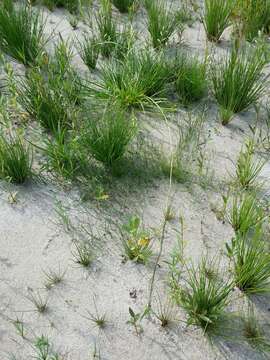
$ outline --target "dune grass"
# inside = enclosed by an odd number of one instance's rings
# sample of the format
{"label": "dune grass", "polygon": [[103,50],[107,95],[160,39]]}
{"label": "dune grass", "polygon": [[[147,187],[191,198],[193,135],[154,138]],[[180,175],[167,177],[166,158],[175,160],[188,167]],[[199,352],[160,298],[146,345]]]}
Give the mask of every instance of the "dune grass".
{"label": "dune grass", "polygon": [[100,45],[98,39],[94,38],[92,38],[88,35],[84,35],[84,36],[83,40],[78,43],[78,49],[81,57],[85,65],[91,70],[95,69],[98,59],[100,51]]}
{"label": "dune grass", "polygon": [[148,22],[148,31],[151,37],[153,47],[156,49],[163,47],[167,44],[171,36],[177,31],[182,32],[183,30],[183,25],[181,19],[177,11],[172,11],[169,7],[164,1],[160,0],[153,1],[151,0],[145,0],[144,4],[146,9]]}
{"label": "dune grass", "polygon": [[242,31],[244,35],[248,41],[252,41],[259,35],[259,31],[265,34],[270,34],[270,4],[268,0],[238,0],[237,7],[240,15]]}
{"label": "dune grass", "polygon": [[255,231],[251,238],[238,233],[232,241],[232,245],[229,249],[229,254],[233,261],[235,285],[246,294],[255,294],[260,295],[270,293],[270,256],[269,249],[267,249],[267,245],[263,239],[263,234],[260,226]]}
{"label": "dune grass", "polygon": [[44,25],[43,17],[35,10],[30,6],[25,3],[15,7],[11,0],[4,0],[3,4],[0,8],[0,49],[5,53],[25,65],[35,65],[44,51],[44,47],[47,41],[44,35]]}
{"label": "dune grass", "polygon": [[230,53],[224,59],[220,59],[218,64],[212,65],[211,74],[214,96],[219,106],[221,119],[223,125],[228,124],[232,119],[233,115],[245,110],[249,107],[257,102],[264,92],[266,85],[266,79],[263,77],[262,72],[265,65],[265,58],[261,48],[253,49],[238,49],[234,47]]}
{"label": "dune grass", "polygon": [[230,17],[232,13],[235,4],[235,0],[204,0],[204,7],[203,22],[206,34],[209,41],[215,42],[219,41],[221,36],[224,31],[230,24]]}
{"label": "dune grass", "polygon": [[263,210],[258,204],[258,199],[251,194],[243,193],[237,196],[234,196],[231,208],[228,213],[227,218],[229,222],[233,228],[236,234],[238,233],[244,236],[248,234],[248,232],[252,231],[255,227],[261,225],[264,219],[265,219],[265,215]]}
{"label": "dune grass", "polygon": [[187,55],[183,55],[178,58],[177,73],[177,77],[175,83],[175,88],[181,102],[185,105],[192,103],[201,99],[206,93],[207,89],[206,68],[206,64],[199,62],[197,58]]}
{"label": "dune grass", "polygon": [[105,100],[126,109],[131,108],[149,109],[165,103],[166,89],[167,83],[170,77],[164,56],[161,54],[154,54],[148,50],[141,50],[137,51],[133,49],[125,56],[123,60],[118,61],[114,61],[108,64],[104,64],[101,70],[101,77],[99,81],[86,83],[86,95],[95,97],[101,100]]}
{"label": "dune grass", "polygon": [[32,150],[19,135],[4,136],[3,133],[0,137],[0,178],[13,183],[17,184],[21,184],[32,177]]}
{"label": "dune grass", "polygon": [[127,13],[132,6],[134,5],[135,1],[136,0],[112,0],[113,5],[122,13]]}
{"label": "dune grass", "polygon": [[95,159],[110,167],[123,157],[129,144],[136,134],[137,130],[136,120],[126,113],[120,110],[108,108],[102,113],[95,117],[90,119],[87,123],[82,140],[85,147]]}
{"label": "dune grass", "polygon": [[261,184],[258,182],[258,178],[266,162],[262,159],[257,160],[254,158],[255,148],[255,144],[253,140],[248,140],[245,145],[241,150],[237,160],[236,169],[236,175],[235,179],[242,189],[247,190],[253,187],[257,187]]}
{"label": "dune grass", "polygon": [[211,331],[224,317],[227,305],[229,304],[230,296],[233,286],[233,284],[229,281],[223,281],[215,272],[215,276],[209,275],[209,261],[203,258],[197,266],[192,265],[187,268],[187,275],[182,286],[180,285],[179,297],[178,301],[180,305],[186,312],[188,316],[188,324],[193,325],[200,326],[203,330],[205,332]]}
{"label": "dune grass", "polygon": [[20,78],[17,88],[19,102],[30,115],[39,122],[41,126],[52,133],[56,133],[60,129],[71,128],[75,120],[76,107],[80,102],[81,86],[80,79],[70,65],[70,61],[71,55],[68,48],[64,42],[60,42],[56,47],[54,56],[49,59],[47,63],[39,68],[30,69],[26,74],[25,78]]}

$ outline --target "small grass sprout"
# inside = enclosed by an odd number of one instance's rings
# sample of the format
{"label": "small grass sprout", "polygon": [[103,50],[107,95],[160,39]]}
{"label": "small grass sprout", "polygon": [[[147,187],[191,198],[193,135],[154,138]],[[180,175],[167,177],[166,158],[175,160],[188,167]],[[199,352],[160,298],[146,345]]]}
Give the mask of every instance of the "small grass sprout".
{"label": "small grass sprout", "polygon": [[35,306],[37,312],[38,312],[41,314],[43,314],[47,312],[48,308],[48,300],[46,297],[42,297],[40,293],[38,292],[31,292],[28,297],[29,301]]}
{"label": "small grass sprout", "polygon": [[230,298],[230,294],[234,285],[229,281],[222,280],[219,276],[207,276],[207,273],[209,266],[208,262],[204,257],[196,267],[193,265],[187,269],[187,276],[184,280],[184,284],[179,284],[180,291],[178,293],[179,297],[178,301],[188,315],[188,324],[193,325],[200,326],[204,332],[207,332],[214,328],[224,317],[226,308],[229,303]]}
{"label": "small grass sprout", "polygon": [[123,240],[124,256],[125,258],[139,263],[146,264],[149,260],[152,255],[151,244],[151,239],[147,231],[141,228],[141,220],[138,216],[134,216],[129,219],[128,223],[123,226],[123,228],[127,234],[125,235]]}
{"label": "small grass sprout", "polygon": [[241,150],[237,160],[236,167],[236,181],[242,189],[247,190],[255,186],[259,185],[257,179],[261,172],[265,164],[265,160],[255,160],[254,157],[255,148],[255,144],[253,140],[249,139],[245,144],[245,145]]}
{"label": "small grass sprout", "polygon": [[2,133],[0,136],[0,178],[1,178],[16,184],[20,184],[24,183],[28,179],[30,179],[33,173],[32,170],[32,160],[33,156],[31,148],[22,138],[20,135],[16,135],[4,136]]}
{"label": "small grass sprout", "polygon": [[96,302],[94,299],[93,303],[94,302],[95,313],[90,313],[92,312],[87,311],[87,316],[86,318],[92,322],[98,327],[101,329],[104,329],[106,325],[107,322],[106,317],[106,313],[100,314],[97,308]]}
{"label": "small grass sprout", "polygon": [[235,0],[225,0],[227,1],[219,0],[204,0],[204,7],[203,22],[208,41],[212,41],[215,42],[219,41],[221,36],[224,31],[230,24],[231,20],[230,18],[235,4]]}
{"label": "small grass sprout", "polygon": [[65,271],[61,270],[60,267],[56,270],[50,269],[48,271],[44,271],[45,279],[45,286],[48,290],[59,284],[64,281],[63,280],[65,275]]}
{"label": "small grass sprout", "polygon": [[94,257],[93,250],[90,244],[85,242],[75,242],[74,245],[75,245],[75,249],[72,253],[75,263],[76,263],[86,268],[88,268],[92,263]]}
{"label": "small grass sprout", "polygon": [[171,36],[178,30],[181,32],[183,31],[183,25],[181,19],[178,15],[178,12],[174,12],[170,10],[168,6],[164,1],[160,0],[153,1],[151,0],[145,0],[145,6],[147,14],[148,22],[148,31],[151,37],[153,47],[156,49],[163,47],[167,44]]}
{"label": "small grass sprout", "polygon": [[266,82],[266,78],[263,78],[262,72],[265,64],[265,59],[261,47],[247,51],[247,49],[237,49],[235,46],[230,53],[223,60],[219,60],[218,64],[212,65],[211,76],[214,96],[219,106],[220,113],[222,124],[225,125],[231,121],[234,114],[238,113],[245,110],[256,103],[265,90]]}
{"label": "small grass sprout", "polygon": [[260,227],[258,227],[251,238],[238,234],[232,240],[231,245],[227,245],[227,251],[233,262],[235,284],[240,290],[249,295],[253,294],[260,295],[270,293],[270,254],[263,237],[262,231]]}

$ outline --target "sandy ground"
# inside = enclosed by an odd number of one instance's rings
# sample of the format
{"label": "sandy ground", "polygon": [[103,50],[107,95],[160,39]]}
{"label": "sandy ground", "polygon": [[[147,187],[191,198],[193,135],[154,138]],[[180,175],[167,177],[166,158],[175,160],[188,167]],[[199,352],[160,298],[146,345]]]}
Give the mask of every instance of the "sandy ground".
{"label": "sandy ground", "polygon": [[[199,330],[186,326],[180,319],[185,319],[183,312],[177,308],[174,323],[167,329],[162,329],[155,318],[147,318],[142,321],[143,332],[139,337],[129,323],[128,307],[140,312],[147,303],[150,279],[153,271],[153,262],[146,266],[122,261],[121,241],[111,227],[112,220],[123,222],[130,213],[142,215],[145,226],[157,229],[161,223],[169,188],[168,180],[159,180],[149,187],[122,197],[118,204],[109,200],[100,205],[95,202],[83,203],[75,189],[67,191],[53,184],[31,184],[17,187],[1,183],[0,197],[0,360],[9,359],[12,353],[19,360],[30,359],[34,354],[32,341],[36,336],[46,335],[64,359],[81,360],[92,359],[95,344],[100,351],[101,359],[135,360],[222,359],[261,359],[260,355],[242,344],[222,340],[211,345]],[[177,183],[172,185],[172,204],[176,217],[170,223],[167,230],[163,254],[157,274],[155,297],[166,301],[166,284],[168,269],[165,263],[176,243],[180,228],[178,216],[182,216],[184,220],[185,255],[196,262],[203,254],[215,255],[223,252],[225,242],[231,239],[233,232],[229,224],[220,222],[212,208],[221,205],[222,181],[228,181],[234,170],[233,164],[246,137],[251,135],[249,125],[254,123],[255,113],[253,109],[236,117],[228,127],[222,127],[217,118],[217,107],[211,103],[207,115],[206,124],[209,134],[208,146],[210,157],[210,165],[214,172],[216,186],[206,190],[195,184],[191,188]],[[92,231],[97,249],[93,264],[87,271],[73,262],[72,255],[74,248],[73,241],[84,235],[80,230],[81,225]],[[60,10],[50,13],[46,9],[48,34],[54,27],[65,39],[79,37],[86,27],[81,23],[76,31],[72,30],[64,11]],[[198,21],[184,31],[184,43],[195,53],[202,55],[206,45],[203,27]],[[49,290],[44,288],[45,272],[60,267],[65,273],[64,282]],[[107,325],[104,329],[98,329],[87,317],[87,311],[94,313],[94,301],[100,313],[106,313]],[[40,315],[29,300],[30,293],[38,293],[48,300],[48,311]],[[66,229],[57,213],[60,203],[76,228]],[[12,322],[17,319],[25,323],[26,340],[19,337]],[[269,190],[270,162],[264,167],[265,193]],[[265,318],[269,317],[267,300],[259,302],[258,308]],[[146,34],[139,12],[135,20],[135,25],[143,35]],[[229,45],[225,34],[217,51],[222,51]],[[74,63],[81,71],[85,71],[79,57],[75,56]],[[10,204],[10,194],[17,192],[17,203]],[[157,253],[159,240],[155,240],[153,250]],[[239,308],[236,301],[234,310]],[[154,301],[154,309],[158,301]]]}

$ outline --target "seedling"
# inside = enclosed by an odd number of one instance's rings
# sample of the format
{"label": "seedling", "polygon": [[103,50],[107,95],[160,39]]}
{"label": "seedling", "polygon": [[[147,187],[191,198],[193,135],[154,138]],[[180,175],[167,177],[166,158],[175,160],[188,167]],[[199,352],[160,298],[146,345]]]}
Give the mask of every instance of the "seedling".
{"label": "seedling", "polygon": [[15,319],[17,320],[12,321],[12,323],[14,326],[19,335],[24,339],[26,338],[25,330],[25,326],[23,321],[22,321],[17,318]]}
{"label": "seedling", "polygon": [[84,267],[87,268],[92,264],[93,258],[93,251],[90,245],[91,244],[86,243],[82,242],[84,243],[75,243],[75,250],[72,254],[74,258],[74,261]]}
{"label": "seedling", "polygon": [[104,329],[107,323],[106,317],[106,313],[100,314],[97,308],[97,306],[95,300],[94,301],[95,313],[90,313],[88,310],[87,313],[88,314],[86,318],[92,322],[98,327],[101,329]]}
{"label": "seedling", "polygon": [[48,290],[59,284],[63,281],[65,275],[65,271],[62,271],[59,266],[58,270],[49,269],[46,273],[44,270],[45,278],[45,286]]}
{"label": "seedling", "polygon": [[247,190],[257,185],[258,187],[257,178],[265,164],[265,160],[255,160],[254,158],[255,144],[253,140],[248,140],[245,145],[241,150],[239,156],[237,160],[236,169],[236,180],[239,185],[245,190]]}
{"label": "seedling", "polygon": [[44,314],[48,309],[48,299],[41,296],[39,292],[35,292],[37,293],[30,293],[30,295],[28,297],[29,301],[35,306],[37,312]]}
{"label": "seedling", "polygon": [[130,319],[127,323],[133,325],[135,329],[136,335],[140,335],[143,330],[142,327],[139,322],[140,322],[141,314],[139,313],[136,314],[132,309],[133,308],[129,307],[129,311]]}
{"label": "seedling", "polygon": [[132,260],[136,262],[146,264],[149,260],[152,255],[151,244],[151,239],[148,232],[141,228],[141,222],[140,217],[134,216],[129,219],[128,223],[123,226],[123,229],[128,233],[124,237],[123,241],[124,253],[125,258]]}

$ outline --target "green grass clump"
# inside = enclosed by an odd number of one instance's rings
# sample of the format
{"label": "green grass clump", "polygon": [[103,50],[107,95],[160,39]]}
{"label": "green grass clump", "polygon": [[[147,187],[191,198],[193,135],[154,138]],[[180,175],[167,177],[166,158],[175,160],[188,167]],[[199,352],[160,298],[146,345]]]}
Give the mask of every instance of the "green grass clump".
{"label": "green grass clump", "polygon": [[218,42],[223,32],[230,24],[230,17],[234,8],[235,0],[204,0],[204,9],[205,7],[203,18],[203,22],[207,37],[208,41]]}
{"label": "green grass clump", "polygon": [[123,157],[129,144],[136,134],[137,128],[135,119],[131,119],[125,112],[109,108],[98,118],[91,119],[88,123],[83,136],[83,143],[84,145],[95,159],[110,167]]}
{"label": "green grass clump", "polygon": [[13,183],[17,184],[21,184],[23,183],[32,176],[32,152],[29,146],[28,147],[19,135],[6,137],[2,134],[0,137],[0,178]]}
{"label": "green grass clump", "polygon": [[100,50],[100,46],[99,42],[96,38],[92,38],[92,40],[89,36],[85,35],[83,41],[79,42],[79,49],[80,55],[85,65],[91,70],[95,69],[99,55]]}
{"label": "green grass clump", "polygon": [[181,19],[182,18],[178,16],[178,12],[174,12],[169,9],[165,2],[160,0],[154,1],[150,0],[146,0],[145,5],[147,13],[148,23],[148,31],[151,37],[153,48],[157,49],[166,45],[172,35],[178,30],[182,33],[183,29]]}
{"label": "green grass clump", "polygon": [[86,85],[87,94],[94,96],[100,99],[109,101],[111,103],[115,103],[121,107],[125,108],[129,108],[133,107],[143,109],[148,108],[152,108],[165,102],[164,97],[167,83],[170,76],[163,54],[153,54],[147,50],[136,51],[132,50],[120,61],[115,61],[108,64],[104,65],[101,71],[101,79],[97,82]]}
{"label": "green grass clump", "polygon": [[258,199],[252,195],[247,193],[243,193],[233,198],[232,206],[228,214],[228,221],[232,226],[236,234],[238,233],[244,236],[251,230],[262,223],[265,218],[264,210],[258,205]]}
{"label": "green grass clump", "polygon": [[127,13],[132,6],[134,5],[135,1],[136,0],[112,0],[113,5],[122,13]]}
{"label": "green grass clump", "polygon": [[101,54],[105,57],[110,57],[113,52],[118,39],[117,32],[117,27],[112,15],[112,6],[110,0],[101,0],[101,7],[98,12],[96,19],[99,35],[99,39],[101,44],[100,49]]}
{"label": "green grass clump", "polygon": [[31,6],[27,5],[14,6],[11,0],[4,0],[2,5],[0,7],[0,49],[13,58],[26,65],[32,65],[36,63],[44,51],[44,46],[46,42],[44,35],[44,26],[43,19],[37,11],[33,10]]}
{"label": "green grass clump", "polygon": [[225,310],[229,302],[229,296],[232,290],[233,286],[231,282],[220,279],[218,275],[210,276],[208,275],[209,269],[209,265],[207,260],[203,259],[197,267],[193,265],[187,269],[187,276],[183,284],[178,286],[180,287],[178,294],[179,297],[177,301],[187,313],[188,317],[188,324],[199,326],[206,332],[212,329],[224,318]]}
{"label": "green grass clump", "polygon": [[267,334],[265,333],[263,324],[258,319],[255,313],[253,306],[249,304],[248,310],[246,314],[244,315],[243,320],[243,334],[244,338],[252,348],[262,353],[267,358],[270,351],[270,343]]}
{"label": "green grass clump", "polygon": [[59,129],[71,128],[75,117],[76,107],[80,101],[80,95],[81,91],[80,84],[80,79],[70,65],[70,55],[65,44],[62,41],[56,48],[54,57],[45,65],[40,68],[34,68],[28,71],[25,78],[20,80],[18,87],[18,100],[25,110],[47,130],[55,134]]}
{"label": "green grass clump", "polygon": [[255,145],[253,140],[249,140],[241,150],[239,156],[237,160],[236,169],[236,181],[240,186],[243,189],[247,190],[258,185],[257,179],[262,169],[265,164],[264,160],[254,160]]}
{"label": "green grass clump", "polygon": [[242,30],[247,40],[251,41],[258,36],[259,32],[265,33],[266,34],[270,34],[270,2],[267,0],[240,0],[238,5],[242,24],[241,25],[243,29]]}
{"label": "green grass clump", "polygon": [[211,74],[213,89],[213,93],[219,106],[222,123],[224,125],[228,124],[231,120],[234,114],[238,113],[245,110],[257,101],[263,93],[266,85],[264,79],[262,79],[262,73],[265,63],[264,55],[261,48],[257,48],[256,50],[250,49],[250,53],[246,50],[233,48],[230,54],[229,54],[217,64],[212,67]]}
{"label": "green grass clump", "polygon": [[245,293],[250,294],[264,294],[270,292],[270,254],[266,244],[262,238],[263,236],[261,227],[258,227],[251,238],[238,234],[232,241],[231,246],[227,245],[228,254],[232,258],[234,267],[234,277],[236,286]]}
{"label": "green grass clump", "polygon": [[184,55],[179,58],[179,62],[177,72],[177,78],[175,82],[175,88],[181,102],[186,105],[199,100],[205,95],[207,89],[206,68],[205,64],[200,62],[194,57],[188,57],[188,55]]}
{"label": "green grass clump", "polygon": [[202,159],[201,155],[202,151],[202,144],[204,144],[203,133],[204,116],[194,116],[189,113],[183,124],[179,125],[179,139],[176,148],[173,153],[171,158],[166,155],[161,154],[159,162],[160,162],[161,170],[168,177],[171,175],[173,179],[180,183],[184,183],[191,180],[199,170],[200,160]]}

